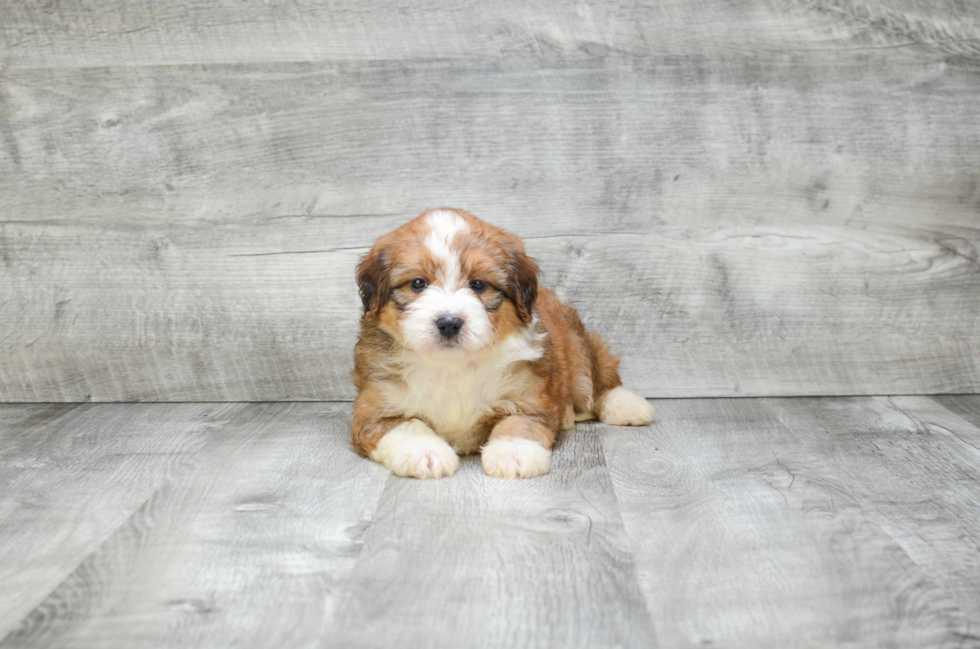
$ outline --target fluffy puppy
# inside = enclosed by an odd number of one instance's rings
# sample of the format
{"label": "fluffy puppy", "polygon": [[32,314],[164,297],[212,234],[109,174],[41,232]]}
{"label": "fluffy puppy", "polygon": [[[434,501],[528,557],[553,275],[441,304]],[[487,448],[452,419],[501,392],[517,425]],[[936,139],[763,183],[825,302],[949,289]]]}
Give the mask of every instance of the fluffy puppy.
{"label": "fluffy puppy", "polygon": [[644,399],[622,387],[618,371],[619,362],[599,336],[586,330],[574,309],[564,304],[550,291],[538,288],[536,262],[527,256],[520,239],[459,209],[433,209],[379,239],[359,264],[356,274],[364,309],[352,376],[358,391],[353,410],[352,447],[401,476],[435,478],[450,476],[458,469],[458,455],[481,451],[484,473],[499,478],[530,478],[549,473],[552,447],[560,431],[594,416],[611,425],[647,425],[655,412]]}

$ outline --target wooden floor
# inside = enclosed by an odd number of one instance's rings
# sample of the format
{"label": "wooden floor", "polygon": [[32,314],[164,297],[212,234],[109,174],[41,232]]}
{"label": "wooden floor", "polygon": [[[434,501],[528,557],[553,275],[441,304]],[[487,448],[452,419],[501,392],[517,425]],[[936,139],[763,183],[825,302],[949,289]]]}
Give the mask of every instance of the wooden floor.
{"label": "wooden floor", "polygon": [[697,400],[659,401],[656,425],[638,430],[582,423],[557,445],[551,476],[529,481],[497,481],[482,475],[478,458],[466,458],[453,479],[423,482],[398,478],[348,450],[349,403],[3,405],[0,415],[0,647],[607,647],[980,647],[980,396]]}

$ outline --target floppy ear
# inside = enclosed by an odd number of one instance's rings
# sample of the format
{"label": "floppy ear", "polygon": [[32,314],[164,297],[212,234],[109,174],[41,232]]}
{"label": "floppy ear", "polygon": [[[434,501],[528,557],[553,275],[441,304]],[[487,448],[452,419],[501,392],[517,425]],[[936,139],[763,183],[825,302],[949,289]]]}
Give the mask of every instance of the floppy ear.
{"label": "floppy ear", "polygon": [[387,301],[389,292],[387,260],[384,248],[377,245],[359,262],[356,273],[356,277],[364,310],[363,319],[368,320],[374,319]]}
{"label": "floppy ear", "polygon": [[515,306],[518,315],[522,322],[527,323],[531,321],[533,307],[537,297],[538,277],[539,270],[536,262],[525,254],[522,249],[511,253],[511,262],[508,277],[508,291]]}

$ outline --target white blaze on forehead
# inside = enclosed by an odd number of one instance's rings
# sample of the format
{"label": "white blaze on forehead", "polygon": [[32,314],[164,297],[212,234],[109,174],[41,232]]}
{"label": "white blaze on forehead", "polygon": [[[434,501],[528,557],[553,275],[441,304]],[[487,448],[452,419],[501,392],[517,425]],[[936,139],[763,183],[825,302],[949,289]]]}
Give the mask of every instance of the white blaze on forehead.
{"label": "white blaze on forehead", "polygon": [[456,233],[468,230],[469,227],[465,220],[454,213],[446,210],[436,210],[429,215],[426,220],[431,229],[424,241],[425,246],[442,265],[444,275],[442,279],[443,289],[447,291],[454,290],[460,275],[459,260],[450,248]]}
{"label": "white blaze on forehead", "polygon": [[465,219],[450,210],[437,210],[427,214],[426,221],[429,229],[422,243],[437,264],[436,279],[422,294],[407,307],[402,318],[402,332],[409,347],[417,351],[430,352],[442,349],[443,341],[437,327],[438,318],[449,315],[458,316],[464,323],[455,343],[455,347],[449,351],[453,353],[478,351],[494,342],[496,331],[482,302],[468,287],[464,281],[459,255],[452,248],[456,234],[470,230]]}

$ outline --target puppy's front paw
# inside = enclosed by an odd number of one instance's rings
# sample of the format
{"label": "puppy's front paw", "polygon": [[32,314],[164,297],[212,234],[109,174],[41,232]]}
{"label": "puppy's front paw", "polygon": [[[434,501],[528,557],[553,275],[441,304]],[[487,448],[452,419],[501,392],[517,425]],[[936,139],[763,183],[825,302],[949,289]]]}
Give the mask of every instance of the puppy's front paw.
{"label": "puppy's front paw", "polygon": [[417,419],[412,419],[400,424],[384,435],[369,457],[389,468],[396,475],[423,479],[449,477],[455,473],[459,465],[458,456],[451,446],[423,422]]}
{"label": "puppy's front paw", "polygon": [[507,479],[531,478],[546,474],[550,471],[551,451],[534,441],[517,437],[506,437],[492,440],[484,446],[481,453],[484,472],[491,477]]}
{"label": "puppy's front paw", "polygon": [[642,397],[622,387],[617,387],[608,391],[602,396],[599,408],[599,419],[604,423],[617,426],[624,426],[628,425],[637,426],[647,425],[652,421],[655,413],[654,408]]}

